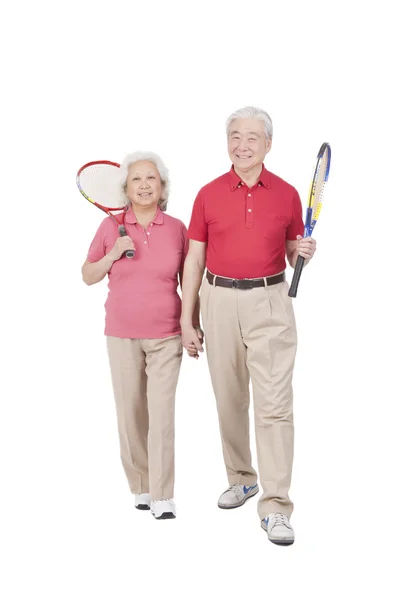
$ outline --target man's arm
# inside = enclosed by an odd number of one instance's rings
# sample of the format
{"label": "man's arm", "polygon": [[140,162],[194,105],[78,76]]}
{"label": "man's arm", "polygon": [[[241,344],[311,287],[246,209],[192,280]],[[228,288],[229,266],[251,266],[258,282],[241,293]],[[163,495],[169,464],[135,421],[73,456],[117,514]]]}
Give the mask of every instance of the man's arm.
{"label": "man's arm", "polygon": [[182,290],[182,311],[181,316],[182,340],[183,345],[188,351],[194,347],[197,351],[203,352],[202,344],[194,327],[199,324],[199,313],[198,300],[199,290],[201,285],[205,267],[206,253],[206,243],[194,240],[190,240],[189,250],[184,264]]}
{"label": "man's arm", "polygon": [[[196,327],[200,327],[200,304],[199,295],[197,295],[197,296],[193,313],[193,326]],[[181,290],[183,290],[183,267],[179,274],[179,279]]]}
{"label": "man's arm", "polygon": [[295,269],[296,262],[299,255],[303,256],[305,260],[304,266],[306,266],[314,255],[316,248],[316,241],[312,237],[308,237],[304,238],[299,235],[296,240],[286,240],[286,253],[288,261],[291,267]]}

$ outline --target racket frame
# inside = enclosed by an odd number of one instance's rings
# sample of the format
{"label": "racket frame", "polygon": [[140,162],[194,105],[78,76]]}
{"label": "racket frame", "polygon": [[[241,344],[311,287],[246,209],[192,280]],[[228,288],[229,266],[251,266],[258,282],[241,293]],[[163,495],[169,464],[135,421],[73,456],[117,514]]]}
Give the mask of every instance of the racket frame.
{"label": "racket frame", "polygon": [[[120,236],[123,237],[127,235],[125,224],[125,218],[128,207],[112,208],[101,205],[88,195],[83,189],[80,184],[80,175],[85,169],[91,166],[103,164],[109,165],[115,167],[120,168],[120,164],[118,163],[106,160],[101,160],[99,161],[92,161],[82,166],[78,171],[76,178],[77,187],[84,198],[104,212],[110,217],[117,226]],[[133,258],[135,254],[134,250],[128,250],[124,253],[127,258]],[[112,214],[117,211],[117,214]]]}
{"label": "racket frame", "polygon": [[[331,148],[328,142],[324,142],[319,149],[315,168],[309,191],[308,200],[308,206],[306,212],[305,224],[303,238],[311,237],[321,211],[323,200],[324,188],[329,178],[331,158]],[[301,275],[305,261],[304,257],[298,255],[296,262],[294,273],[288,295],[293,298],[297,296],[297,291]],[[325,151],[327,151],[327,163],[321,190],[317,200],[315,194],[318,180],[318,176],[322,161]],[[319,201],[313,216],[314,201]]]}
{"label": "racket frame", "polygon": [[[324,187],[327,182],[329,177],[331,157],[331,148],[328,142],[322,144],[317,156],[317,160],[309,192],[308,205],[305,222],[304,237],[311,237],[313,231],[321,211],[323,201]],[[315,199],[316,201],[315,194],[318,178],[319,169],[320,169],[325,150],[327,150],[327,165],[321,192],[318,199],[318,204],[314,214],[314,219],[312,220],[312,215]]]}

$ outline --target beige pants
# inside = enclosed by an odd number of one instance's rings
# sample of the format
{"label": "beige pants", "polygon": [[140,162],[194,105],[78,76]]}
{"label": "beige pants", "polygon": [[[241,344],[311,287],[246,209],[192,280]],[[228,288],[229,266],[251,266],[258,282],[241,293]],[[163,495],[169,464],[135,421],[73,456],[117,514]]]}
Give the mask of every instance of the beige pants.
{"label": "beige pants", "polygon": [[249,380],[251,379],[253,392],[256,441],[259,476],[263,492],[258,504],[258,512],[261,520],[270,512],[280,512],[290,517],[293,507],[288,495],[291,479],[294,440],[292,378],[297,341],[295,320],[291,300],[288,296],[288,286],[286,282],[271,286],[246,290],[239,290],[214,286],[204,279],[201,291],[201,307],[209,368],[217,405],[224,457],[229,483],[252,485],[257,482],[257,475],[252,466],[249,439]]}
{"label": "beige pants", "polygon": [[107,344],[117,413],[121,458],[131,491],[135,494],[150,493],[152,500],[172,498],[174,489],[174,429],[175,395],[182,357],[181,336],[176,336],[163,339],[125,339],[107,336]]}

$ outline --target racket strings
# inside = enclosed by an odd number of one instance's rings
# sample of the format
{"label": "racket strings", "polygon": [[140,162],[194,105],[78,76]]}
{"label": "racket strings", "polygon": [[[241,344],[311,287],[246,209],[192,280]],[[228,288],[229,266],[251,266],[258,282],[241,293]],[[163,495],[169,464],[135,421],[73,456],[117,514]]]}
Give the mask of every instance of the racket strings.
{"label": "racket strings", "polygon": [[313,190],[312,209],[312,213],[311,217],[312,221],[317,220],[322,206],[322,202],[325,183],[327,178],[328,166],[328,151],[326,150],[323,155],[319,161],[314,179]]}
{"label": "racket strings", "polygon": [[105,207],[115,210],[123,210],[126,205],[126,200],[121,185],[119,168],[111,165],[101,163],[88,166],[82,170],[79,176],[79,185],[86,196]]}

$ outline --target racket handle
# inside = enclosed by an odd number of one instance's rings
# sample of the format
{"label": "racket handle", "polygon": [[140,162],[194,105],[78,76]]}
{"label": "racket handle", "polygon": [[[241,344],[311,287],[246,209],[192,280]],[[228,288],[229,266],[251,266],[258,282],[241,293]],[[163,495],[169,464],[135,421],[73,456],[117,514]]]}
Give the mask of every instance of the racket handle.
{"label": "racket handle", "polygon": [[[127,233],[125,227],[122,225],[121,225],[118,227],[121,238],[122,237],[127,235]],[[134,250],[131,249],[126,251],[124,253],[127,258],[132,258],[136,255],[135,254]]]}
{"label": "racket handle", "polygon": [[297,295],[297,291],[299,283],[305,260],[303,256],[298,256],[297,259],[293,276],[291,283],[291,285],[288,293],[289,297],[295,298]]}

